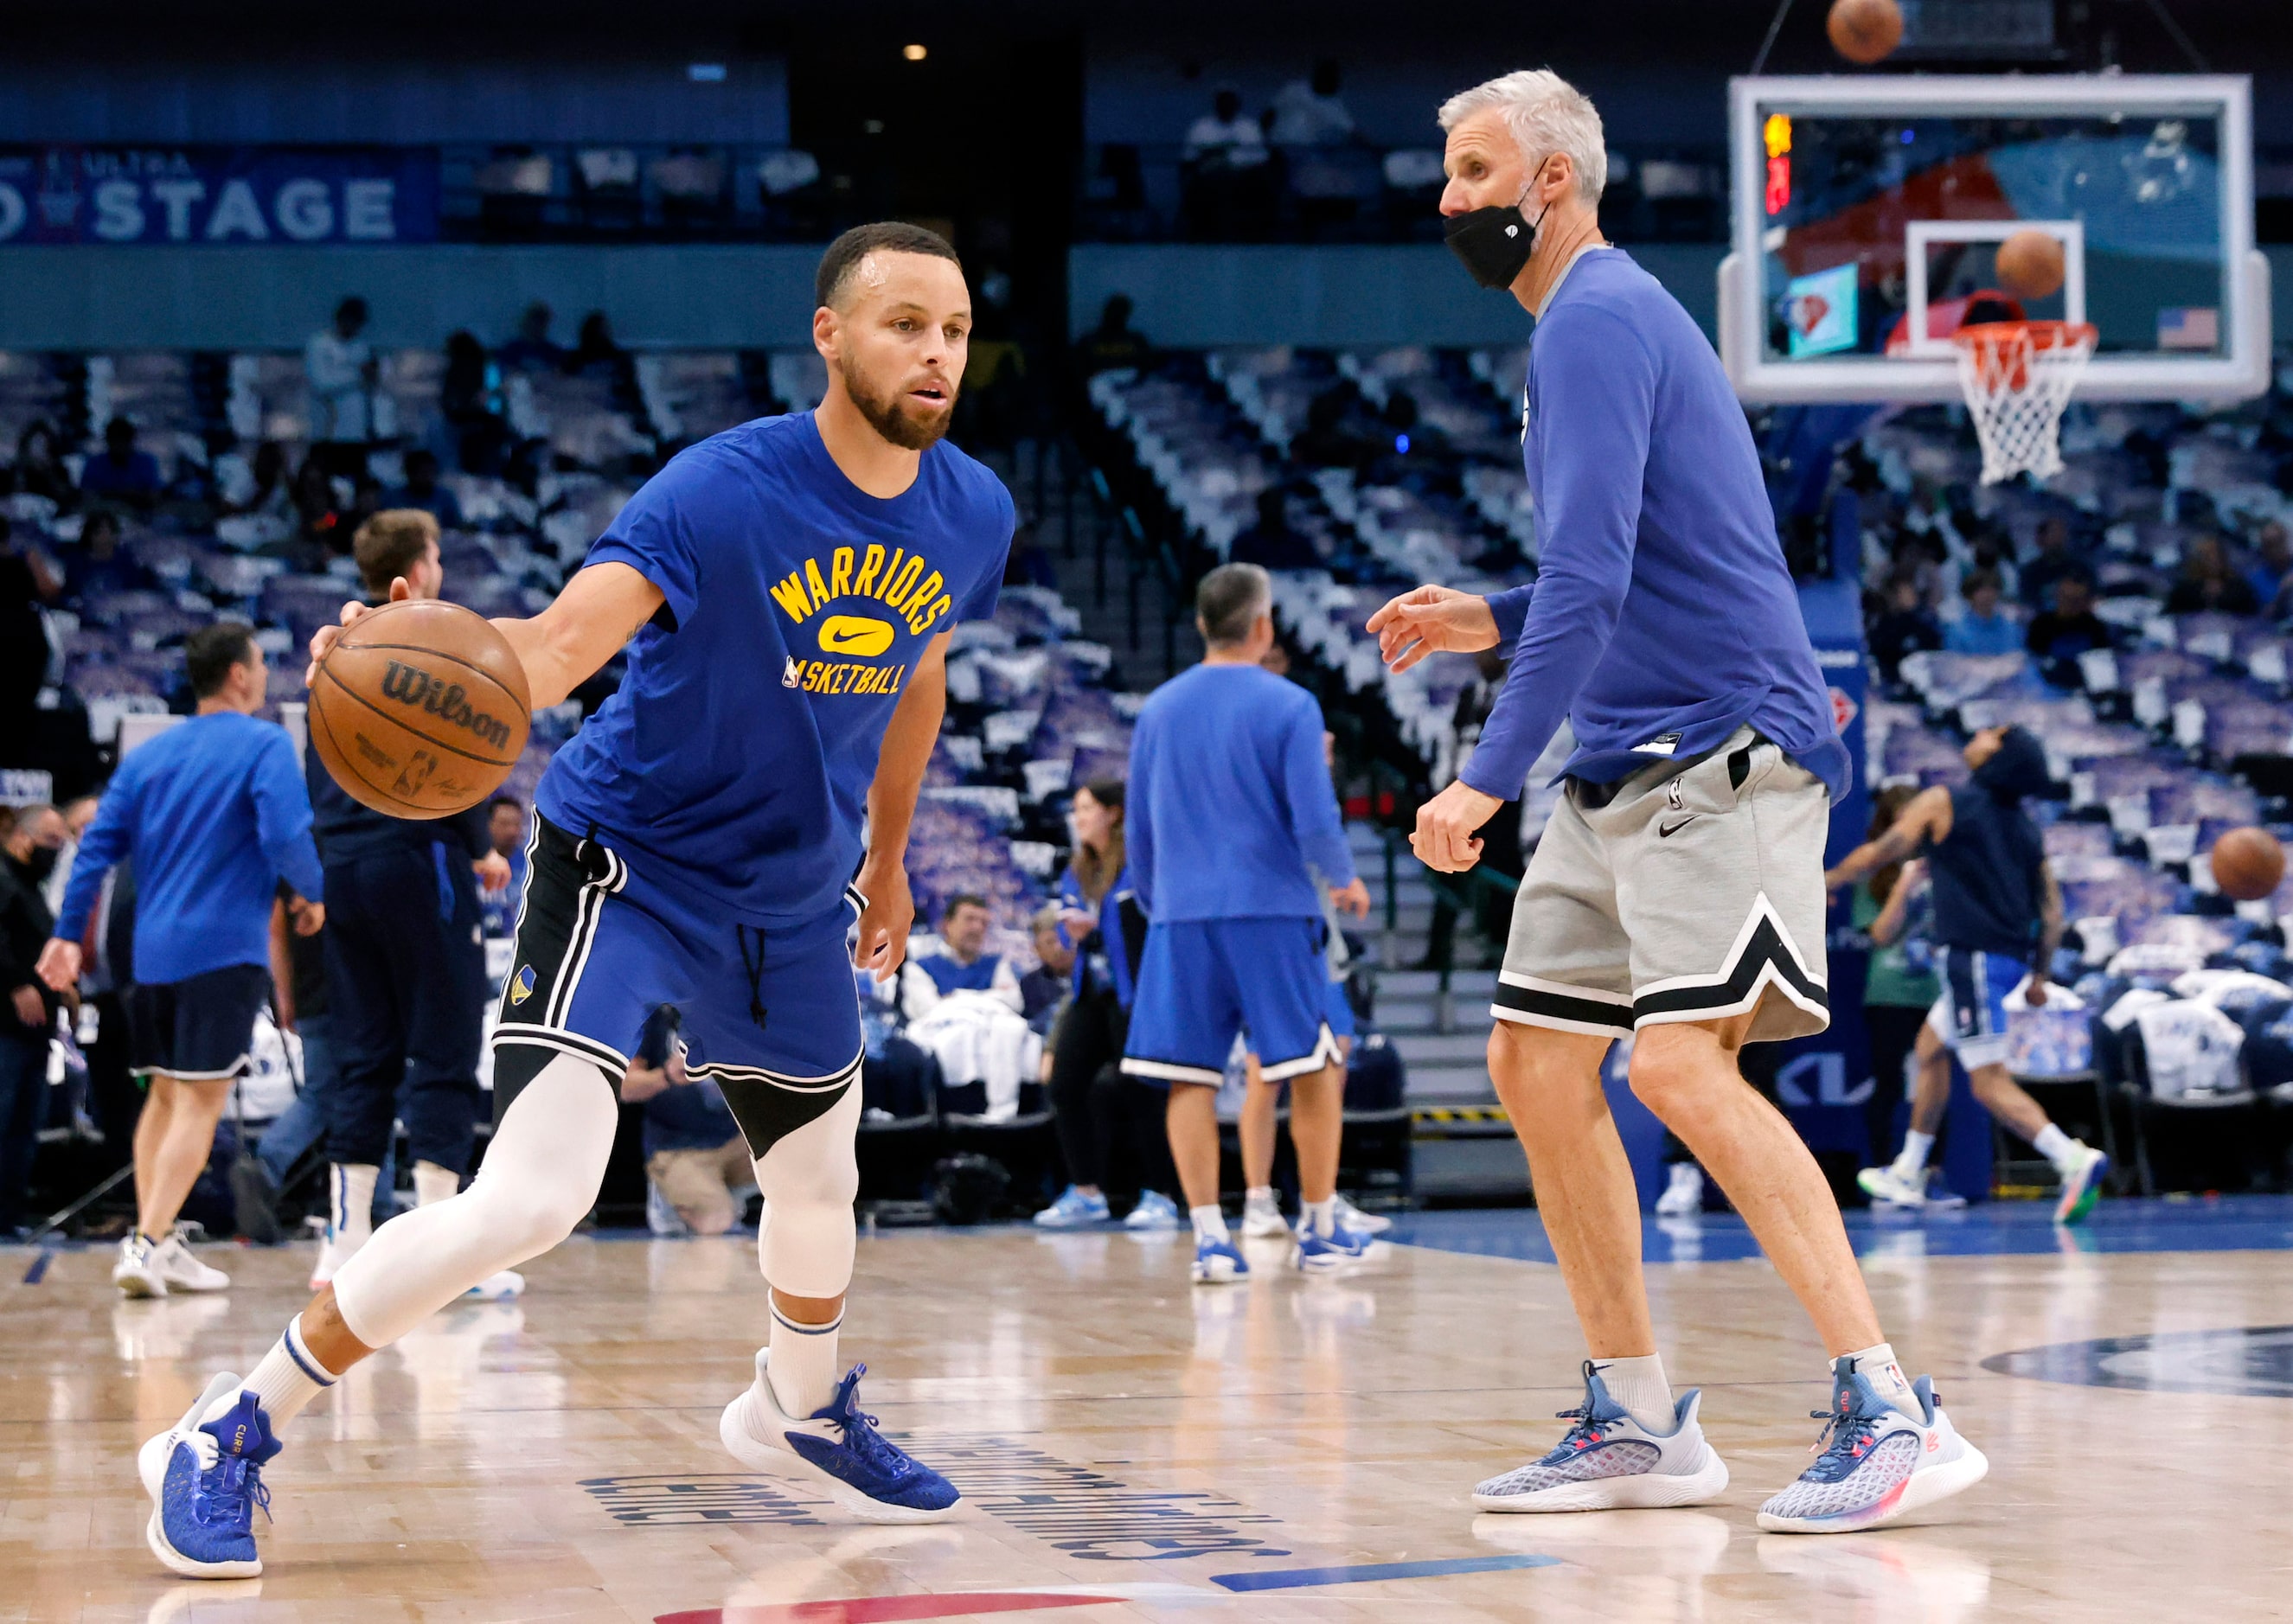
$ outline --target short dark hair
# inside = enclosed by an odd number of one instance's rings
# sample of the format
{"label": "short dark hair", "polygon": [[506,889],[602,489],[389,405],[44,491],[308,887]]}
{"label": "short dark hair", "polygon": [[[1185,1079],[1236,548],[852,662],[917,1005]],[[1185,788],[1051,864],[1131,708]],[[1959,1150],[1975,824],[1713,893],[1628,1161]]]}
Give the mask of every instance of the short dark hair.
{"label": "short dark hair", "polygon": [[1203,577],[1196,591],[1196,611],[1205,642],[1211,644],[1236,644],[1247,637],[1256,616],[1271,609],[1271,578],[1262,567],[1250,563],[1228,563],[1214,569]]}
{"label": "short dark hair", "polygon": [[985,898],[978,893],[965,892],[956,893],[948,899],[941,912],[940,918],[943,923],[952,917],[957,910],[968,905],[976,907],[984,912],[992,912]]}
{"label": "short dark hair", "polygon": [[438,540],[440,530],[434,517],[423,509],[405,508],[378,511],[360,526],[353,539],[353,552],[364,588],[377,598],[387,594],[394,579],[409,574]]}
{"label": "short dark hair", "polygon": [[245,622],[225,618],[190,634],[184,645],[188,676],[195,697],[202,699],[218,693],[232,667],[250,661],[257,653],[253,629]]}
{"label": "short dark hair", "polygon": [[489,816],[497,808],[506,806],[519,812],[522,818],[525,809],[523,802],[514,796],[505,793],[494,795],[488,804]]}
{"label": "short dark hair", "polygon": [[126,415],[115,415],[105,424],[104,435],[106,440],[123,435],[132,440],[137,436],[139,431],[134,422]]}
{"label": "short dark hair", "polygon": [[960,266],[960,259],[951,244],[935,231],[903,222],[880,222],[848,229],[831,242],[821,259],[815,278],[816,305],[833,307],[844,294],[851,276],[863,258],[873,252],[917,254],[944,259]]}
{"label": "short dark hair", "polygon": [[1962,598],[1970,600],[1976,593],[1986,589],[1995,592],[2002,590],[2001,579],[1997,573],[1988,569],[1979,568],[1967,572],[1962,579],[1960,588]]}

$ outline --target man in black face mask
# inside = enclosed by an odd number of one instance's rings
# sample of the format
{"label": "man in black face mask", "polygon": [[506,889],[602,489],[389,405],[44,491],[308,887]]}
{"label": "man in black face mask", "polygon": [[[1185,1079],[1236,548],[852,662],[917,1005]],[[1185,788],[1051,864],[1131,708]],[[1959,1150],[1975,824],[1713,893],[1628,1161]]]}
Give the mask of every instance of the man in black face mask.
{"label": "man in black face mask", "polygon": [[66,830],[53,807],[0,809],[5,833],[0,833],[0,987],[7,990],[7,1006],[0,1008],[0,1239],[12,1239],[22,1224],[27,1184],[36,1145],[53,1005],[35,971],[36,962],[54,925],[39,887],[53,866]]}

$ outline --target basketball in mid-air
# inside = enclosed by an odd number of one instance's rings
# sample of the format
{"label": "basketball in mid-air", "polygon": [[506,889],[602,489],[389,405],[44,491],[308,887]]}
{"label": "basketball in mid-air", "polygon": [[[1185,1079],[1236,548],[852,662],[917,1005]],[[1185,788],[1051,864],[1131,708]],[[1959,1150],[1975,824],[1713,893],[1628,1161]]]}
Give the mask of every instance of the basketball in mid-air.
{"label": "basketball in mid-air", "polygon": [[2240,901],[2256,901],[2273,894],[2284,876],[2285,856],[2282,845],[2269,831],[2254,826],[2230,829],[2216,839],[2209,858],[2216,883],[2222,893]]}
{"label": "basketball in mid-air", "polygon": [[409,600],[374,609],[345,628],[318,668],[309,695],[309,740],[338,785],[368,808],[401,818],[443,818],[482,803],[505,781],[526,745],[531,710],[527,676],[506,639],[489,621],[466,608],[434,600]]}
{"label": "basketball in mid-air", "polygon": [[1896,0],[1834,0],[1826,23],[1831,44],[1843,57],[1860,65],[1872,65],[1889,56],[1901,42],[1905,21]]}
{"label": "basketball in mid-air", "polygon": [[2022,300],[2038,300],[2051,296],[2062,287],[2066,274],[2065,254],[2061,241],[2050,233],[2035,228],[2015,231],[2000,244],[1996,258],[1997,276],[2003,289]]}

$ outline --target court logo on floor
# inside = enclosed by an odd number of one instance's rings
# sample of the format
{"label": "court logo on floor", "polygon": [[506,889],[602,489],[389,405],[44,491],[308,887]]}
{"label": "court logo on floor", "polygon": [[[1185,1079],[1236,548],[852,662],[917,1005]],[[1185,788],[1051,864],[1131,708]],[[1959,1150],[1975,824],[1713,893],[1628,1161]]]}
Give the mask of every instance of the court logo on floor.
{"label": "court logo on floor", "polygon": [[2139,1390],[2265,1397],[2293,1397],[2293,1325],[2135,1335],[2053,1345],[1997,1354],[1982,1361],[1983,1369],[1997,1373],[2053,1382]]}
{"label": "court logo on floor", "polygon": [[597,1500],[613,1520],[626,1525],[688,1525],[723,1523],[770,1523],[793,1526],[820,1526],[826,1502],[803,1499],[786,1484],[748,1474],[693,1474],[620,1476],[582,1480],[578,1485]]}

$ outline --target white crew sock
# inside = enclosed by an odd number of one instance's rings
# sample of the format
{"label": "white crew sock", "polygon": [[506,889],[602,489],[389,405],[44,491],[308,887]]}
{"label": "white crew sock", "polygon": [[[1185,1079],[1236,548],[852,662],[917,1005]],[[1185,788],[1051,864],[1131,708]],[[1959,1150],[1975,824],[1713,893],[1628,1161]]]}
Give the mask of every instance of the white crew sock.
{"label": "white crew sock", "polygon": [[1659,1435],[1670,1435],[1677,1426],[1676,1410],[1660,1354],[1595,1361],[1595,1369],[1612,1399],[1624,1407],[1643,1429]]}
{"label": "white crew sock", "polygon": [[1247,1189],[1245,1194],[1246,1206],[1252,1208],[1275,1208],[1278,1206],[1275,1190],[1270,1186],[1257,1186]]}
{"label": "white crew sock", "polygon": [[1850,1354],[1855,1370],[1868,1381],[1879,1397],[1915,1420],[1924,1421],[1924,1413],[1889,1343],[1884,1342]]}
{"label": "white crew sock", "polygon": [[809,1418],[832,1402],[838,1384],[838,1343],[842,1314],[825,1325],[806,1325],[790,1320],[774,1303],[773,1306],[766,1373],[775,1398],[785,1415],[798,1418]]}
{"label": "white crew sock", "polygon": [[[253,1392],[268,1418],[274,1434],[319,1395],[339,1378],[328,1371],[304,1343],[299,1313],[242,1385],[242,1390]],[[237,1401],[237,1389],[216,1401],[201,1418],[202,1424],[227,1412]]]}
{"label": "white crew sock", "polygon": [[417,1161],[412,1175],[419,1207],[427,1207],[453,1197],[460,1191],[460,1176],[443,1167],[426,1161]]}
{"label": "white crew sock", "polygon": [[1190,1208],[1189,1215],[1197,1245],[1206,1242],[1230,1244],[1230,1237],[1221,1208],[1213,1203]]}
{"label": "white crew sock", "polygon": [[1335,1200],[1333,1197],[1318,1202],[1301,1202],[1301,1227],[1309,1232],[1325,1237],[1335,1233]]}
{"label": "white crew sock", "polygon": [[329,1239],[336,1242],[338,1251],[346,1254],[354,1251],[369,1239],[372,1232],[371,1213],[375,1189],[380,1175],[379,1166],[364,1164],[335,1164],[331,1169],[333,1200]]}
{"label": "white crew sock", "polygon": [[1915,1176],[1924,1169],[1935,1141],[1935,1135],[1913,1129],[1908,1130],[1904,1144],[1894,1164],[1895,1171],[1906,1176]]}
{"label": "white crew sock", "polygon": [[2057,1125],[2049,1122],[2032,1141],[2034,1146],[2059,1172],[2066,1170],[2075,1160],[2079,1143],[2063,1133]]}

